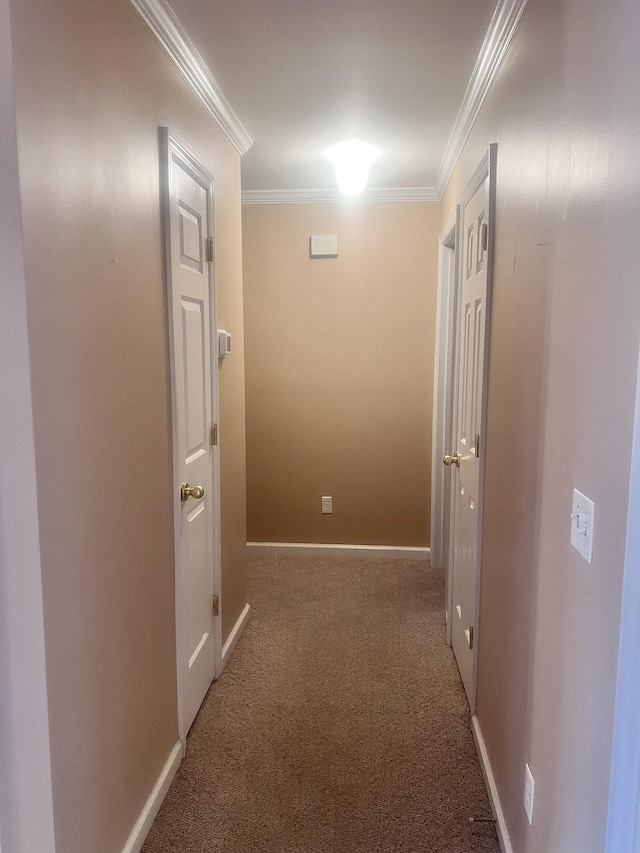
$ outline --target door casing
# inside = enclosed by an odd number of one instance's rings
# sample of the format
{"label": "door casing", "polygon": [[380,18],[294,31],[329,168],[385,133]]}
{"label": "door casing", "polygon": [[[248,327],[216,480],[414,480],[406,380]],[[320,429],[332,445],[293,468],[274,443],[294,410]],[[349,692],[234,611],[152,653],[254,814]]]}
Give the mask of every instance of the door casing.
{"label": "door casing", "polygon": [[637,722],[640,717],[640,586],[640,468],[640,361],[639,357],[636,390],[636,401],[632,448],[622,598],[615,714],[606,847],[606,853],[640,853],[640,730]]}
{"label": "door casing", "polygon": [[438,289],[437,299],[434,383],[433,400],[431,502],[430,565],[438,572],[446,571],[447,596],[446,600],[447,644],[451,644],[452,579],[448,564],[450,509],[450,478],[442,463],[443,456],[448,452],[452,430],[453,406],[453,371],[455,347],[457,288],[456,242],[459,229],[459,206],[457,206],[441,231],[439,241]]}

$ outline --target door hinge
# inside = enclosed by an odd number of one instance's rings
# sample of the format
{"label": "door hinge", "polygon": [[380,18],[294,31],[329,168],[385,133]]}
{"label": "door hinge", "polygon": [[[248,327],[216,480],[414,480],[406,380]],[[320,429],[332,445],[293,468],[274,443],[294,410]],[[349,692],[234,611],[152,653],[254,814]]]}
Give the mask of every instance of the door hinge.
{"label": "door hinge", "polygon": [[212,609],[214,617],[219,615],[219,596],[217,595],[213,595],[212,600]]}
{"label": "door hinge", "polygon": [[210,434],[211,440],[211,446],[218,446],[218,426],[216,422],[211,425],[211,430]]}
{"label": "door hinge", "polygon": [[476,459],[479,459],[480,449],[480,435],[476,433],[475,438],[475,455]]}
{"label": "door hinge", "polygon": [[487,252],[488,246],[488,224],[483,222],[482,229],[482,250]]}
{"label": "door hinge", "polygon": [[212,264],[214,260],[214,240],[212,235],[207,238],[207,261]]}
{"label": "door hinge", "polygon": [[467,633],[468,643],[469,649],[473,649],[474,641],[474,630],[473,626],[470,626]]}

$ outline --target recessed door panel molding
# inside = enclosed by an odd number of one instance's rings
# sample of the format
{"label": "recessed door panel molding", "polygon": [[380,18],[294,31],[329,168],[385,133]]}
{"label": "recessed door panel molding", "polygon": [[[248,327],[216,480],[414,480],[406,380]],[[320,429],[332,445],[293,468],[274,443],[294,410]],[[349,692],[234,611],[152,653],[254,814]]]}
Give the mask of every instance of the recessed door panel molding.
{"label": "recessed door panel molding", "polygon": [[178,206],[180,229],[180,262],[183,267],[190,268],[197,272],[202,273],[203,259],[203,246],[202,221],[197,212],[190,209],[183,204]]}
{"label": "recessed door panel molding", "polygon": [[[461,378],[459,396],[460,403],[459,436],[459,440],[466,446],[469,433],[469,372],[466,368],[462,373]],[[464,365],[468,366],[472,344],[471,341],[472,328],[471,317],[471,307],[468,303],[463,306],[463,334],[461,358]]]}
{"label": "recessed door panel molding", "polygon": [[472,362],[470,367],[471,377],[471,391],[470,420],[467,435],[469,439],[468,444],[475,454],[473,437],[480,433],[481,419],[482,379],[484,338],[484,299],[476,299],[474,306],[474,325],[473,336],[474,344]]}
{"label": "recessed door panel molding", "polygon": [[477,230],[478,238],[476,248],[476,267],[475,272],[478,273],[482,270],[485,262],[486,253],[486,249],[483,237],[485,232],[483,227],[486,222],[486,211],[482,211],[478,217]]}
{"label": "recessed door panel molding", "polygon": [[207,590],[211,585],[209,580],[210,566],[207,557],[208,536],[207,525],[207,506],[203,499],[190,513],[187,510],[183,533],[185,540],[185,567],[188,577],[187,587],[189,596],[190,621],[189,619],[190,635],[188,654],[190,662],[195,651],[200,647],[204,636],[209,634],[211,629],[211,601],[201,594],[203,589]]}
{"label": "recessed door panel molding", "polygon": [[467,227],[467,243],[465,255],[465,278],[468,279],[471,277],[473,270],[473,259],[474,253],[473,249],[474,245],[474,223],[473,223]]}
{"label": "recessed door panel molding", "polygon": [[221,669],[221,620],[213,605],[214,597],[220,598],[220,517],[218,448],[211,440],[211,425],[218,422],[217,360],[213,338],[216,328],[213,266],[208,257],[209,238],[213,236],[213,179],[175,139],[164,129],[163,142],[165,161],[165,208],[173,419],[175,538],[176,544],[176,633],[179,723],[180,737],[184,739],[211,683]]}
{"label": "recessed door panel molding", "polygon": [[451,584],[449,613],[454,614],[450,619],[451,641],[472,712],[475,707],[479,606],[483,474],[484,454],[479,452],[484,441],[490,305],[491,241],[494,216],[494,187],[497,146],[492,145],[473,177],[463,196],[461,206],[461,232],[466,236],[459,255],[458,329],[454,373],[454,395],[455,405],[450,453],[456,454],[457,462],[449,468],[455,484],[451,491],[451,537],[449,547]]}
{"label": "recessed door panel molding", "polygon": [[201,300],[188,300],[182,299],[182,332],[185,402],[182,414],[184,421],[186,462],[192,461],[196,455],[205,451],[208,431],[207,426],[207,417],[210,403],[207,382],[208,367],[206,362],[207,352],[205,337],[207,326],[205,314],[206,307]]}

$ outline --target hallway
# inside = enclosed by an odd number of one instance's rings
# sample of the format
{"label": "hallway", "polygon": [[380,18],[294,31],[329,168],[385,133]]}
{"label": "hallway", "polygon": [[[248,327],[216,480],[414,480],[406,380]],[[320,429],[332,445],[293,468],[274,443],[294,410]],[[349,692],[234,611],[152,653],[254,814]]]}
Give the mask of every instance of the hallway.
{"label": "hallway", "polygon": [[469,817],[491,818],[491,814],[469,725],[469,712],[453,657],[444,640],[444,591],[442,579],[421,562],[307,557],[249,557],[249,573],[252,616],[237,650],[220,680],[211,689],[189,735],[187,753],[143,848],[143,853],[250,853],[338,853],[390,853],[394,851],[441,853],[499,852],[492,822],[470,824]]}

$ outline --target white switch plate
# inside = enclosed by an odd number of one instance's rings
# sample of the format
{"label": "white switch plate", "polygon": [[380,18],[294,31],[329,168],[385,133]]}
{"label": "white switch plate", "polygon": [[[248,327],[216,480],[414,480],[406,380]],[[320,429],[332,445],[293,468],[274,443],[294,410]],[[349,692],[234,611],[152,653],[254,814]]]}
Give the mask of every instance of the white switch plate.
{"label": "white switch plate", "polygon": [[587,562],[591,563],[592,559],[594,519],[595,503],[574,488],[571,521],[571,544],[583,557]]}
{"label": "white switch plate", "polygon": [[525,810],[529,824],[532,825],[533,821],[534,795],[535,791],[535,782],[530,768],[528,764],[525,764],[524,804]]}
{"label": "white switch plate", "polygon": [[332,496],[322,496],[322,514],[332,514]]}
{"label": "white switch plate", "polygon": [[224,330],[218,330],[218,358],[224,358],[231,353],[231,334]]}

